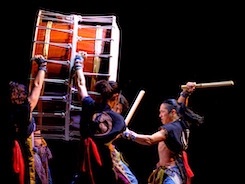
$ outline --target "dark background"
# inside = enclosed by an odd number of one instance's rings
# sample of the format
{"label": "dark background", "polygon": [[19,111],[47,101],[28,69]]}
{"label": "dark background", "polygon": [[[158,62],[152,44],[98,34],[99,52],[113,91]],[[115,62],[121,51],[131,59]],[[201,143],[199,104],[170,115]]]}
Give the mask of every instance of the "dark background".
{"label": "dark background", "polygon": [[[2,75],[4,80],[12,80],[25,81],[29,75],[29,62],[32,43],[34,26],[38,9],[45,9],[65,13],[101,15],[116,15],[121,31],[119,80],[125,94],[131,103],[141,88],[147,92],[128,127],[141,133],[154,133],[160,124],[158,117],[158,110],[160,102],[167,98],[177,97],[180,91],[180,86],[188,81],[195,81],[198,83],[234,80],[235,86],[199,89],[190,97],[189,105],[198,112],[205,117],[205,122],[202,126],[193,128],[188,152],[190,164],[193,169],[195,176],[193,184],[209,184],[212,179],[222,184],[237,179],[238,170],[235,165],[240,162],[240,147],[242,147],[242,115],[240,110],[244,104],[241,91],[243,83],[242,79],[244,55],[244,32],[241,5],[234,3],[214,2],[182,3],[169,3],[154,1],[137,2],[127,1],[78,1],[74,0],[64,1],[57,1],[39,0],[37,1],[9,3],[6,9],[8,13],[2,16],[2,35],[4,40],[2,47],[4,47],[2,65]],[[54,157],[50,162],[53,178],[55,184],[66,184],[70,181],[75,168],[76,148],[76,143],[71,142],[47,140]],[[148,176],[154,167],[157,160],[156,146],[148,147],[125,141],[119,141],[119,147],[135,173],[141,184],[146,184]]]}

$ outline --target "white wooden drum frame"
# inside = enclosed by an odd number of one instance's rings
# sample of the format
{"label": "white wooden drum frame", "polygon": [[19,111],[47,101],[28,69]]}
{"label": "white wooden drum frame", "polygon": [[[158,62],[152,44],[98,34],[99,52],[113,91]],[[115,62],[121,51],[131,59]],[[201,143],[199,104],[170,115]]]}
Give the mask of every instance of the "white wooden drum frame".
{"label": "white wooden drum frame", "polygon": [[[34,32],[32,51],[32,58],[37,54],[42,54],[47,61],[47,72],[42,92],[38,104],[33,113],[37,123],[37,128],[41,130],[43,138],[50,139],[79,140],[79,130],[71,127],[72,116],[76,116],[82,108],[76,97],[76,90],[71,72],[74,62],[74,58],[77,52],[84,51],[88,53],[88,57],[85,61],[84,66],[85,75],[88,85],[89,92],[93,94],[93,84],[98,80],[104,78],[104,79],[117,81],[118,73],[118,67],[120,32],[117,22],[116,16],[87,16],[71,14],[65,14],[43,10],[39,10],[37,16]],[[33,84],[33,79],[37,71],[37,66],[35,62],[31,63],[30,81],[30,89]]]}

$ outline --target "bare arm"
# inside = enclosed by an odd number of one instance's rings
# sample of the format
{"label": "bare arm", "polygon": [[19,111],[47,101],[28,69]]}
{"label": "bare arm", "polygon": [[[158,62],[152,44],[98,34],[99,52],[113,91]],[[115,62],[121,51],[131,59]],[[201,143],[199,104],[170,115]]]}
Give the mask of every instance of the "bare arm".
{"label": "bare arm", "polygon": [[135,132],[130,130],[126,130],[123,134],[123,137],[127,139],[131,140],[138,143],[139,144],[146,145],[150,146],[158,143],[165,140],[166,138],[166,131],[163,129],[160,130],[155,133],[151,135],[139,134]]}
{"label": "bare arm", "polygon": [[47,62],[45,61],[43,56],[41,55],[36,55],[35,57],[35,61],[37,62],[39,69],[38,67],[38,72],[34,80],[34,84],[30,94],[28,98],[28,99],[30,103],[31,109],[31,113],[37,104],[41,93],[41,92],[43,85],[44,80],[46,71],[46,66]]}
{"label": "bare arm", "polygon": [[84,65],[84,58],[86,58],[86,53],[81,53],[81,55],[77,55],[75,58],[75,62],[74,66],[75,72],[75,77],[76,77],[75,79],[78,92],[78,94],[81,98],[81,100],[87,96],[88,96],[88,92],[87,90],[85,76],[83,71]]}

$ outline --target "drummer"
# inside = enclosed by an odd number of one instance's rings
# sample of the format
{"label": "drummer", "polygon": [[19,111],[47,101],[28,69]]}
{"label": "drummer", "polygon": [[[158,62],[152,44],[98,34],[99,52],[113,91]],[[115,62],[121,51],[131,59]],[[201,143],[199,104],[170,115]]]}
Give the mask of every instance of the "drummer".
{"label": "drummer", "polygon": [[75,56],[75,61],[74,68],[76,85],[78,92],[78,94],[81,100],[83,109],[81,112],[80,128],[81,140],[81,164],[80,177],[78,183],[89,183],[93,184],[104,183],[116,183],[116,176],[113,170],[113,165],[111,157],[111,142],[119,136],[126,129],[126,125],[123,116],[113,111],[112,109],[118,102],[120,91],[118,84],[115,81],[115,85],[112,87],[107,80],[103,80],[97,81],[94,87],[95,91],[100,94],[99,98],[95,100],[89,95],[87,90],[86,85],[85,77],[83,72],[84,62],[83,62],[86,57],[86,53],[81,53],[83,54]]}
{"label": "drummer", "polygon": [[4,149],[7,153],[6,157],[4,157],[6,166],[3,171],[7,173],[2,175],[8,178],[8,183],[20,183],[18,184],[30,183],[31,184],[36,183],[35,174],[34,160],[33,149],[33,137],[36,126],[32,113],[38,102],[40,96],[44,81],[46,70],[47,62],[42,55],[35,55],[33,59],[37,65],[38,71],[33,81],[33,86],[29,91],[26,85],[23,84],[16,81],[10,81],[8,87],[7,97],[3,100],[7,103],[4,107],[4,114],[3,114],[6,118],[4,125],[7,127],[3,129],[5,131],[8,144]]}

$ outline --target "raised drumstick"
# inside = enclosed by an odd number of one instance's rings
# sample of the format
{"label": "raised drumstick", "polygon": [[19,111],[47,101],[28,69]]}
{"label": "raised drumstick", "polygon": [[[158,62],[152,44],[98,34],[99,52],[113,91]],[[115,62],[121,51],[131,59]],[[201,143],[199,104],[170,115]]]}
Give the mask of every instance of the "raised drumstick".
{"label": "raised drumstick", "polygon": [[[231,80],[229,81],[214,82],[204,83],[198,83],[196,84],[196,88],[205,88],[216,87],[229,86],[233,86],[234,84],[235,83]],[[186,88],[186,85],[181,85],[182,90],[183,89]]]}
{"label": "raised drumstick", "polygon": [[125,119],[126,126],[128,126],[129,123],[135,111],[143,97],[145,93],[145,91],[143,90],[141,90],[138,95],[131,108]]}

